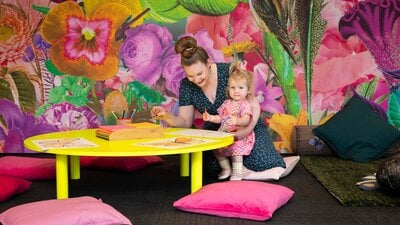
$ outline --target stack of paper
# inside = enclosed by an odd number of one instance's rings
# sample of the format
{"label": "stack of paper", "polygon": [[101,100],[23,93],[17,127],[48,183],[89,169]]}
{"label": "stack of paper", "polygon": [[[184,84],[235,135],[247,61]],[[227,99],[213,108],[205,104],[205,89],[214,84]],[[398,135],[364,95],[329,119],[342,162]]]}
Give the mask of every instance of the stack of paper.
{"label": "stack of paper", "polygon": [[163,133],[162,127],[158,124],[147,122],[141,123],[133,123],[121,125],[109,125],[99,126],[96,132],[96,136],[108,140],[123,140],[136,139],[147,138],[162,137]]}

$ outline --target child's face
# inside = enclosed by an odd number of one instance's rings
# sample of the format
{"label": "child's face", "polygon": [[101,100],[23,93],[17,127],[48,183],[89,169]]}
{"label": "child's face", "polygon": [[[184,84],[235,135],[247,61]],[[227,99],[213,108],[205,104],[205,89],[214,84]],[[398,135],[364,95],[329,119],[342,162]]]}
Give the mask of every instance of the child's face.
{"label": "child's face", "polygon": [[248,87],[246,83],[246,80],[242,79],[244,80],[232,80],[229,82],[228,93],[231,99],[235,101],[239,101],[245,99],[247,96],[249,92]]}

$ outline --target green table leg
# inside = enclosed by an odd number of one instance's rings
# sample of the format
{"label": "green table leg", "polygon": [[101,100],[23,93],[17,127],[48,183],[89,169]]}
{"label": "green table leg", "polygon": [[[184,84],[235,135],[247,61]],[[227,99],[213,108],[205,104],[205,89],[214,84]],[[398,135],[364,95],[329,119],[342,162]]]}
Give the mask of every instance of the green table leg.
{"label": "green table leg", "polygon": [[78,156],[70,156],[70,163],[71,175],[71,179],[80,179],[80,157]]}
{"label": "green table leg", "polygon": [[180,174],[182,177],[186,177],[189,176],[189,159],[190,161],[189,153],[182,153],[184,154],[180,154]]}
{"label": "green table leg", "polygon": [[195,192],[201,188],[202,186],[202,181],[203,177],[202,170],[202,158],[203,156],[201,151],[197,152],[195,152],[191,153],[191,193]]}
{"label": "green table leg", "polygon": [[68,156],[66,155],[56,155],[56,183],[57,199],[63,199],[68,198]]}

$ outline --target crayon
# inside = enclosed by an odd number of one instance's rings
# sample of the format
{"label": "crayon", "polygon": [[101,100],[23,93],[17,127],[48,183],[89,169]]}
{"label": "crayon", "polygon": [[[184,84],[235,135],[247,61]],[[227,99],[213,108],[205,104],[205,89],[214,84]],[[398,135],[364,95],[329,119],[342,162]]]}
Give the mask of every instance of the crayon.
{"label": "crayon", "polygon": [[117,119],[118,119],[118,117],[113,110],[112,112],[111,110],[112,115]]}

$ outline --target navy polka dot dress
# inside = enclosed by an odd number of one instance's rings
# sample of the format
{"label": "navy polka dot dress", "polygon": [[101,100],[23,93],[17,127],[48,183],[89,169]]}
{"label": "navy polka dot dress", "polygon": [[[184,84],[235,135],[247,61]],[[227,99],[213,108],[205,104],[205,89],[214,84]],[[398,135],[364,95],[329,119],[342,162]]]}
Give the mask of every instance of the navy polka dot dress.
{"label": "navy polka dot dress", "polygon": [[[206,110],[210,115],[218,115],[217,110],[227,97],[226,95],[226,91],[229,74],[229,70],[230,64],[226,63],[217,63],[217,67],[218,81],[216,99],[214,103],[211,103],[198,86],[191,82],[186,78],[182,79],[179,94],[179,105],[182,106],[193,105],[195,109],[202,113]],[[268,133],[267,128],[260,118],[254,128],[255,136],[255,143],[250,155],[244,156],[243,163],[246,168],[256,171],[261,171],[275,167],[285,167],[285,164],[281,155],[276,150]],[[205,151],[204,156],[205,168],[208,173],[213,174],[217,174],[220,169],[216,159],[211,151]],[[203,129],[214,130],[218,130],[220,124],[217,124],[209,122],[205,122]]]}

